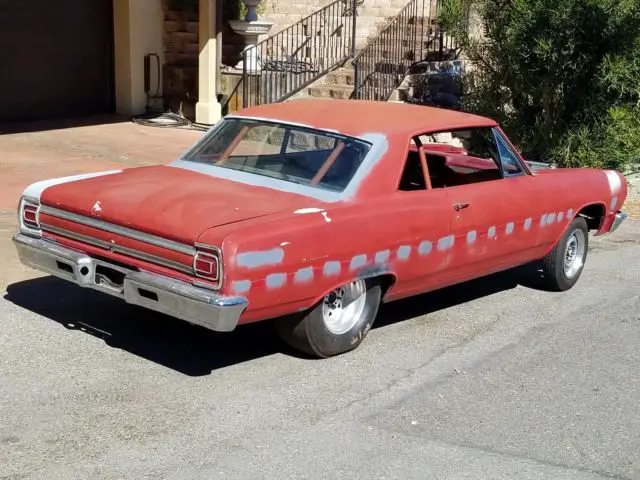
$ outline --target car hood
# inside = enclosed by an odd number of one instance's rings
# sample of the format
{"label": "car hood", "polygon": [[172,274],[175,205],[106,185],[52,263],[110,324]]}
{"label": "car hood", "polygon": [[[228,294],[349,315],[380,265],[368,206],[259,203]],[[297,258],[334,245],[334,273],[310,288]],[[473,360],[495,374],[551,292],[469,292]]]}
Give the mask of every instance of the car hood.
{"label": "car hood", "polygon": [[154,166],[128,169],[116,174],[94,177],[48,187],[41,195],[41,204],[185,243],[193,244],[201,233],[210,228],[308,206],[312,203],[308,197],[267,188],[248,185],[188,170],[165,166]]}

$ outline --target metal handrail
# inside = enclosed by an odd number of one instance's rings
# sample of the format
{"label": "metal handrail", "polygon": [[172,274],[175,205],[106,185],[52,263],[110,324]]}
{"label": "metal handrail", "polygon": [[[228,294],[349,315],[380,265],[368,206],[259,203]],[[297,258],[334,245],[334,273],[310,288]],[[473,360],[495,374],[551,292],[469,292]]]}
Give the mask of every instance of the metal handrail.
{"label": "metal handrail", "polygon": [[[441,4],[440,0],[410,0],[402,10],[387,23],[377,36],[370,41],[352,60],[354,68],[354,87],[352,98],[361,99],[387,101],[391,95],[401,84],[413,65],[423,60],[440,61],[458,49],[456,39],[446,36],[437,19]],[[428,12],[424,11],[428,6]]]}
{"label": "metal handrail", "polygon": [[276,103],[291,97],[355,55],[355,43],[358,0],[336,0],[292,25],[260,42],[242,53],[243,72],[242,77],[242,98],[244,107],[268,103]]}

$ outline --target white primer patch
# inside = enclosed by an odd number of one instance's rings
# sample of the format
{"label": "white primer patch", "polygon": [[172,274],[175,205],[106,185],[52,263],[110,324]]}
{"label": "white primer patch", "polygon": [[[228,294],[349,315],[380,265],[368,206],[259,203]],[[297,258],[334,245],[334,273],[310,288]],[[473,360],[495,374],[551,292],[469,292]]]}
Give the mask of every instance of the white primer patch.
{"label": "white primer patch", "polygon": [[324,209],[313,207],[310,207],[306,208],[302,208],[297,210],[292,213],[296,214],[304,214],[317,213],[324,212]]}
{"label": "white primer patch", "polygon": [[280,288],[285,285],[287,277],[285,273],[273,273],[266,276],[265,283],[268,289]]}
{"label": "white primer patch", "polygon": [[96,213],[100,213],[102,210],[101,202],[100,201],[96,201],[92,207],[92,212]]}
{"label": "white primer patch", "polygon": [[367,262],[367,255],[365,254],[360,254],[353,256],[353,257],[350,263],[350,270],[352,271],[361,268],[365,266]]}
{"label": "white primer patch", "polygon": [[448,236],[440,238],[437,243],[437,250],[442,251],[448,250],[449,249],[453,247],[455,241],[455,237],[452,235],[448,235]]}
{"label": "white primer patch", "polygon": [[506,224],[506,228],[505,228],[507,236],[513,233],[515,225],[514,222],[510,222]]}
{"label": "white primer patch", "polygon": [[329,214],[325,211],[324,211],[320,214],[323,216],[326,223],[329,223],[333,220],[327,215]]}
{"label": "white primer patch", "polygon": [[375,263],[383,263],[389,260],[390,256],[390,250],[386,250],[382,251],[378,251],[375,255],[375,260],[374,258]]}
{"label": "white primer patch", "polygon": [[418,249],[418,253],[421,255],[427,255],[431,253],[432,249],[432,242],[428,241],[422,241],[419,245]]}
{"label": "white primer patch", "polygon": [[397,254],[397,258],[402,261],[406,261],[410,257],[411,251],[411,247],[406,245],[405,245],[398,247]]}
{"label": "white primer patch", "polygon": [[618,197],[616,196],[615,196],[611,199],[610,208],[611,210],[615,209],[617,205],[618,201]]}
{"label": "white primer patch", "polygon": [[524,223],[524,229],[528,231],[531,228],[532,224],[532,217],[531,219],[530,217],[526,219]]}
{"label": "white primer patch", "polygon": [[276,265],[282,262],[284,258],[284,250],[281,248],[274,248],[274,249],[263,251],[251,251],[237,254],[236,258],[236,262],[238,266],[249,268],[255,268],[272,265]]}
{"label": "white primer patch", "polygon": [[547,222],[547,214],[543,214],[540,219],[540,226],[542,227],[546,226]]}
{"label": "white primer patch", "polygon": [[305,283],[310,281],[313,279],[314,273],[313,267],[309,266],[310,267],[304,267],[300,269],[295,273],[294,280],[295,283]]}
{"label": "white primer patch", "polygon": [[340,273],[341,269],[341,265],[339,261],[327,261],[324,265],[323,272],[325,276],[332,276],[337,275]]}
{"label": "white primer patch", "polygon": [[620,177],[617,172],[610,170],[606,170],[605,173],[606,174],[610,189],[612,195],[617,195],[621,188],[621,181]]}
{"label": "white primer patch", "polygon": [[467,232],[467,244],[474,244],[477,238],[477,232],[474,230]]}
{"label": "white primer patch", "polygon": [[249,291],[251,287],[251,281],[249,280],[242,280],[238,281],[233,281],[232,284],[232,289],[237,293],[244,293]]}
{"label": "white primer patch", "polygon": [[45,180],[33,183],[24,189],[23,195],[39,201],[43,192],[48,188],[54,186],[81,180],[102,176],[120,173],[123,171],[121,170],[113,170],[76,175]]}

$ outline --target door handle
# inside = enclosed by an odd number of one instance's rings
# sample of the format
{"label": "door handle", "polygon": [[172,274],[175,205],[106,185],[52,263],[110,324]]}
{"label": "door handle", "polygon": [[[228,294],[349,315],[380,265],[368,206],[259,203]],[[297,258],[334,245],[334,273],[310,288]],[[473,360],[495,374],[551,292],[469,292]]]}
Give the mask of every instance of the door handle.
{"label": "door handle", "polygon": [[459,211],[468,207],[469,207],[470,204],[467,202],[461,202],[453,204],[453,208],[457,211]]}

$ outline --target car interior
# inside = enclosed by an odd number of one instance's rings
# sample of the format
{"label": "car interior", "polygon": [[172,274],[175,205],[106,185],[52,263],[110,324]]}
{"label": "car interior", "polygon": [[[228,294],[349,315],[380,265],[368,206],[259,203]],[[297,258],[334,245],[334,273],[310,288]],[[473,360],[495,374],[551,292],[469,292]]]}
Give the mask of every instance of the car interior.
{"label": "car interior", "polygon": [[399,183],[398,189],[402,191],[424,190],[428,188],[424,178],[418,147],[424,151],[430,181],[432,189],[450,187],[500,179],[502,175],[497,160],[497,155],[488,148],[487,140],[477,133],[472,131],[466,131],[428,136],[421,146],[411,145],[407,157],[404,170]]}

